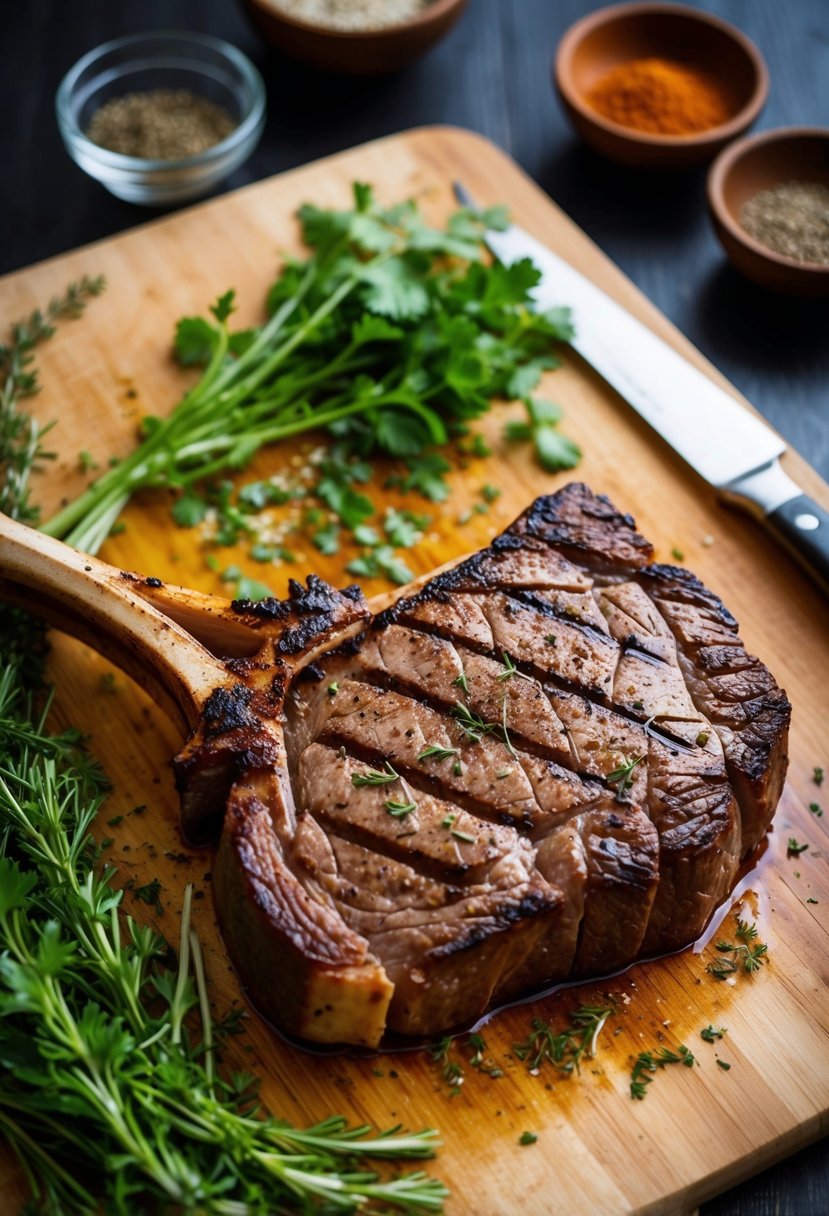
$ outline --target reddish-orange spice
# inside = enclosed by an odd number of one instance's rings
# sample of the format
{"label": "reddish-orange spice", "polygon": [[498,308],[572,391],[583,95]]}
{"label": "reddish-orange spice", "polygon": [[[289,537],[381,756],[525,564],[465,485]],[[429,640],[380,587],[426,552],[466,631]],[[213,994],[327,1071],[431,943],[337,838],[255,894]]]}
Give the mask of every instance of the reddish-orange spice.
{"label": "reddish-orange spice", "polygon": [[695,67],[657,58],[632,60],[607,72],[588,94],[589,103],[602,116],[620,125],[640,131],[666,135],[689,135],[722,124],[732,115],[728,95],[713,76]]}

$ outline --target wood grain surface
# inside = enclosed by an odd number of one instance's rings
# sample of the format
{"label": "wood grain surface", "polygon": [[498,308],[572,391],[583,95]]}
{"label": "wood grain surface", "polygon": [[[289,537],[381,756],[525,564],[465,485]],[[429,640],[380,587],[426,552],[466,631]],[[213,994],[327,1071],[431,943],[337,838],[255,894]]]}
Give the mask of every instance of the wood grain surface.
{"label": "wood grain surface", "polygon": [[[469,1069],[461,1093],[452,1099],[423,1050],[377,1058],[310,1054],[285,1043],[254,1015],[228,1052],[231,1065],[261,1071],[267,1105],[292,1119],[310,1121],[339,1110],[355,1120],[440,1127],[445,1145],[433,1167],[454,1190],[447,1212],[463,1214],[682,1212],[821,1135],[829,1125],[828,817],[811,816],[813,766],[829,762],[825,717],[829,676],[829,620],[819,594],[752,521],[718,507],[712,496],[600,380],[573,356],[544,387],[566,410],[565,428],[586,450],[578,475],[632,513],[663,559],[674,546],[738,616],[747,645],[767,662],[795,705],[789,779],[761,865],[744,879],[740,900],[769,944],[769,963],[759,974],[721,985],[704,971],[712,947],[635,967],[623,975],[499,1013],[484,1029],[491,1057],[506,1074],[497,1080]],[[66,324],[41,357],[44,390],[36,404],[40,417],[59,419],[52,440],[61,457],[36,489],[47,513],[84,484],[76,456],[83,448],[100,463],[129,449],[141,414],[169,409],[189,381],[169,358],[169,334],[178,315],[197,311],[231,284],[239,291],[241,323],[261,317],[264,291],[281,252],[298,247],[293,212],[302,200],[345,205],[352,179],[372,181],[385,202],[413,194],[436,219],[451,208],[450,180],[459,175],[482,201],[508,203],[518,221],[565,256],[718,380],[725,383],[604,256],[492,145],[463,131],[427,129],[366,146],[6,278],[0,282],[1,315],[21,315],[82,273],[106,273],[111,287],[82,322]],[[58,713],[88,731],[116,786],[103,816],[125,815],[118,826],[104,829],[125,879],[163,881],[161,931],[174,938],[185,880],[197,884],[197,926],[208,947],[209,978],[219,1009],[241,999],[213,920],[209,885],[210,853],[183,849],[168,761],[182,741],[155,707],[121,675],[110,691],[101,681],[107,665],[77,644],[56,636],[52,669],[61,690]],[[482,424],[494,454],[455,472],[449,503],[428,507],[433,523],[409,562],[418,574],[486,542],[536,496],[562,484],[500,438],[509,409],[500,406]],[[166,580],[217,591],[196,533],[174,528],[163,496],[136,501],[125,514],[126,530],[107,544],[102,557]],[[581,1077],[532,1076],[509,1050],[538,1015],[563,1025],[574,1004],[611,997],[618,1007]],[[686,1042],[701,1066],[658,1074],[644,1102],[631,1102],[628,1091],[630,1061],[640,1050]],[[298,567],[269,572],[268,582],[281,593],[288,575],[313,569],[340,584],[350,551],[328,559],[300,548]],[[311,441],[262,453],[247,478],[306,460]],[[489,513],[460,528],[457,517],[487,481],[503,490]],[[792,452],[785,466],[815,498],[829,506],[829,488]],[[727,1026],[727,1037],[715,1047],[700,1041],[699,1030],[710,1022]],[[811,846],[801,857],[786,859],[790,834]],[[530,1148],[517,1143],[525,1129],[540,1137]],[[5,1196],[23,1192],[10,1169]],[[727,1073],[716,1066],[717,1054],[732,1065]],[[367,582],[367,594],[388,589]]]}

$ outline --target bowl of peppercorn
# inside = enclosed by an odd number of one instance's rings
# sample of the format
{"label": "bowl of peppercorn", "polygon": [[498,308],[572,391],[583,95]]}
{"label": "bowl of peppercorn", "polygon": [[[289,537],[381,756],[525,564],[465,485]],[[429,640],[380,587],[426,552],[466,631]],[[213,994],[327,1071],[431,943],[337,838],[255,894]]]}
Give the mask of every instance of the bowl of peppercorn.
{"label": "bowl of peppercorn", "polygon": [[708,202],[715,230],[733,265],[748,278],[776,292],[794,295],[829,295],[829,128],[785,128],[767,131],[734,143],[717,158],[708,175]]}
{"label": "bowl of peppercorn", "polygon": [[554,62],[554,81],[564,109],[577,133],[598,152],[618,162],[642,168],[671,169],[706,163],[757,119],[768,94],[768,72],[759,50],[743,33],[723,20],[694,8],[666,3],[627,3],[598,10],[577,21],[562,37]]}
{"label": "bowl of peppercorn", "polygon": [[170,31],[120,37],[87,53],[69,70],[58,89],[56,104],[58,124],[67,150],[79,166],[119,198],[142,205],[165,206],[203,196],[245,161],[260,139],[265,123],[265,89],[259,72],[242,52],[220,39],[196,33]]}

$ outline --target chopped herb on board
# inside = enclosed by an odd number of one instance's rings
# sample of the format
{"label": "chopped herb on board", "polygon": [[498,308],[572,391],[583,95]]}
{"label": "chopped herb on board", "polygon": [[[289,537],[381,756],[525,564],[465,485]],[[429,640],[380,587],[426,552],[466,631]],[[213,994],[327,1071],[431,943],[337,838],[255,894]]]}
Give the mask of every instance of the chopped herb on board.
{"label": "chopped herb on board", "polygon": [[716,1060],[718,1067],[724,1071],[729,1071],[731,1068],[731,1064],[719,1058]]}
{"label": "chopped herb on board", "polygon": [[726,1032],[725,1028],[716,1027],[710,1024],[700,1032],[700,1037],[707,1042],[713,1042],[717,1040],[722,1039]]}
{"label": "chopped herb on board", "polygon": [[613,1006],[581,1006],[570,1015],[570,1024],[562,1031],[555,1034],[550,1024],[537,1017],[532,1020],[530,1032],[524,1042],[513,1044],[513,1053],[518,1059],[527,1064],[531,1073],[536,1074],[545,1063],[549,1063],[557,1070],[567,1075],[578,1072],[582,1057],[592,1058],[596,1053],[598,1037],[607,1020],[614,1012]]}
{"label": "chopped herb on board", "polygon": [[750,923],[736,916],[736,931],[737,943],[721,939],[715,942],[715,948],[722,957],[716,959],[707,965],[706,970],[717,979],[726,980],[741,970],[750,974],[758,971],[765,961],[768,951],[767,945],[757,942],[758,931],[755,923]]}
{"label": "chopped herb on board", "polygon": [[789,837],[787,843],[787,856],[798,856],[809,849],[808,843],[799,843],[795,837]]}
{"label": "chopped herb on board", "polygon": [[680,1045],[676,1052],[664,1047],[655,1052],[643,1052],[638,1055],[631,1070],[630,1095],[632,1099],[643,1100],[657,1070],[676,1064],[681,1064],[687,1067],[693,1067],[697,1062],[691,1051],[684,1045]]}
{"label": "chopped herb on board", "polygon": [[815,802],[811,802],[809,805],[809,810],[817,817],[823,817],[823,810],[819,804]]}
{"label": "chopped herb on board", "polygon": [[821,787],[824,779],[824,769],[819,766],[815,766],[813,770],[813,781],[816,786]]}
{"label": "chopped herb on board", "polygon": [[538,1139],[538,1135],[529,1131],[524,1131],[519,1138],[518,1143],[523,1146],[528,1146],[536,1143]]}

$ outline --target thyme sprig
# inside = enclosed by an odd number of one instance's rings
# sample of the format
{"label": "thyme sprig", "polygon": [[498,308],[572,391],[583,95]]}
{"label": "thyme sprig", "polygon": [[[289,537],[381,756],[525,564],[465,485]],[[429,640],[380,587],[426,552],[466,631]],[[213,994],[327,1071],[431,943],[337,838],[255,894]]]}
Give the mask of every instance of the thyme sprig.
{"label": "thyme sprig", "polygon": [[43,437],[51,429],[49,425],[41,426],[27,411],[19,409],[19,402],[39,392],[38,374],[33,362],[35,348],[54,335],[56,322],[62,319],[80,317],[88,301],[104,291],[105,279],[84,277],[68,287],[62,296],[54,297],[44,309],[36,309],[25,319],[13,325],[8,343],[0,344],[0,512],[27,523],[35,522],[37,511],[30,503],[30,475],[54,455],[43,448]]}

